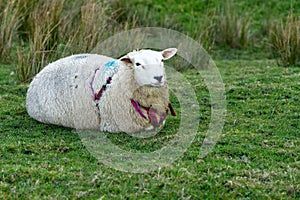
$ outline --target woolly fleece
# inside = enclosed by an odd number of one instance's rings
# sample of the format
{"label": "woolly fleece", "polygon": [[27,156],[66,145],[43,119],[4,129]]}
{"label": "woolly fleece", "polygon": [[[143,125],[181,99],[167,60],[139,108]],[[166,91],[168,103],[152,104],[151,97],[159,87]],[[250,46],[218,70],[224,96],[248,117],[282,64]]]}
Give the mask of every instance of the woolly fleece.
{"label": "woolly fleece", "polygon": [[[31,117],[41,122],[79,129],[89,129],[112,132],[121,132],[134,133],[145,129],[151,126],[148,120],[141,117],[135,110],[130,101],[130,99],[136,100],[142,105],[146,107],[151,106],[156,110],[158,116],[165,112],[168,106],[169,99],[169,95],[167,83],[165,83],[163,87],[139,86],[134,78],[134,68],[125,64],[117,59],[116,61],[120,66],[118,71],[112,78],[112,82],[99,100],[94,100],[90,85],[91,80],[95,77],[94,85],[95,93],[102,86],[104,80],[100,80],[95,74],[95,70],[106,63],[115,59],[101,55],[91,54],[79,54],[60,59],[50,64],[43,69],[32,81],[27,92],[26,105],[28,113]],[[146,110],[142,110],[146,116]]]}

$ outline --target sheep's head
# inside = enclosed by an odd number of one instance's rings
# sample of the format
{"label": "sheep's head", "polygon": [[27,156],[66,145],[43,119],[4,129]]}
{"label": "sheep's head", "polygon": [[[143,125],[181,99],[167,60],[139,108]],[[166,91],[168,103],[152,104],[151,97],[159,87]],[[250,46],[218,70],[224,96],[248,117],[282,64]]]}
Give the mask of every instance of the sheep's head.
{"label": "sheep's head", "polygon": [[154,86],[158,87],[164,85],[166,80],[165,71],[163,61],[168,59],[172,57],[176,54],[177,50],[176,48],[169,48],[162,51],[145,50],[135,51],[129,53],[119,60],[134,69],[134,77],[139,86]]}

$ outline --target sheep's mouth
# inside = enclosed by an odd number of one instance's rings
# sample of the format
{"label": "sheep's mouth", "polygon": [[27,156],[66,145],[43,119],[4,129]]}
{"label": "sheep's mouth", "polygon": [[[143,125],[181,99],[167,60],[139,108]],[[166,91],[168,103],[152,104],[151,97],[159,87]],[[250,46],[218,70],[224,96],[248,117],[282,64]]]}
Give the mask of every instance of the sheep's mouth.
{"label": "sheep's mouth", "polygon": [[160,87],[164,86],[164,83],[160,82],[159,82],[155,83],[152,83],[148,85],[151,86],[156,87]]}

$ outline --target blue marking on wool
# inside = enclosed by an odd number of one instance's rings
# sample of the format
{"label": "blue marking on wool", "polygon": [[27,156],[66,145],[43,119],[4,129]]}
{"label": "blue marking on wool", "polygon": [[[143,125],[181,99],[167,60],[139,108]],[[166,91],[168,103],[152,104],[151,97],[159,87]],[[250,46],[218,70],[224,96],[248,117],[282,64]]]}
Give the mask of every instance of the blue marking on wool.
{"label": "blue marking on wool", "polygon": [[107,67],[111,67],[116,65],[116,61],[111,61],[109,62],[108,62],[103,66]]}

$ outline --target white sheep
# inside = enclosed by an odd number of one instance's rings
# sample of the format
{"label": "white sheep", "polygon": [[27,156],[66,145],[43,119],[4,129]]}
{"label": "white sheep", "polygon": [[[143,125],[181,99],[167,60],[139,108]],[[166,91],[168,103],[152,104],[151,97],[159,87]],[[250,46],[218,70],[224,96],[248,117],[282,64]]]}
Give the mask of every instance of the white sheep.
{"label": "white sheep", "polygon": [[163,61],[169,59],[177,53],[177,48],[169,48],[160,52],[151,50],[143,50],[131,52],[117,60],[109,57],[93,54],[83,54],[75,55],[60,59],[46,66],[32,81],[27,92],[26,105],[28,113],[31,117],[41,122],[65,126],[80,129],[91,129],[112,132],[123,132],[132,133],[140,131],[147,130],[160,126],[164,123],[169,107],[172,114],[175,114],[169,103],[169,93]]}

